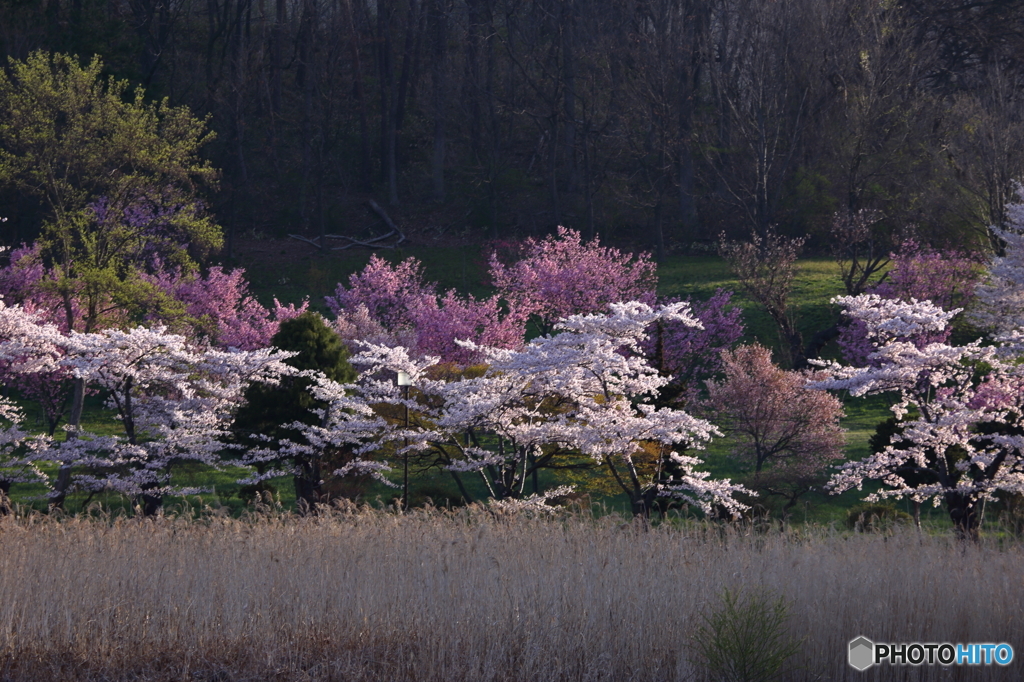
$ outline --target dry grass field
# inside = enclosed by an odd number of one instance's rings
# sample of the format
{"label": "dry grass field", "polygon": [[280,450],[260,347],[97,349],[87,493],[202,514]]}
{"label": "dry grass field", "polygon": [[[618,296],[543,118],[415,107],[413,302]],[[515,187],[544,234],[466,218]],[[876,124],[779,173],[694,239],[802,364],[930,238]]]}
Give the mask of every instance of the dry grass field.
{"label": "dry grass field", "polygon": [[[718,608],[722,589],[780,596],[790,604],[789,629],[804,642],[785,669],[782,680],[1021,680],[1024,645],[1024,551],[1020,545],[961,547],[950,537],[921,536],[910,530],[892,535],[842,534],[824,529],[761,533],[710,526],[642,528],[611,517],[498,518],[482,512],[394,514],[356,510],[313,519],[271,514],[247,518],[67,519],[0,517],[0,680],[406,680],[410,681],[603,680],[711,680],[694,656],[693,634],[703,614]],[[860,633],[876,641],[1009,642],[1019,654],[1011,667],[884,667],[860,675],[846,665],[846,643]]]}

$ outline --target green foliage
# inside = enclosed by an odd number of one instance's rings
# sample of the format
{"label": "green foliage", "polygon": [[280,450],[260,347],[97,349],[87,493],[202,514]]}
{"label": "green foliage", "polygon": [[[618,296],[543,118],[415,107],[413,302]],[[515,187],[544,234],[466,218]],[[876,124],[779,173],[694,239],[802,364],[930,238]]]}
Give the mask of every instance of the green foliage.
{"label": "green foliage", "polygon": [[899,525],[909,525],[912,521],[912,517],[908,514],[899,510],[891,504],[875,503],[864,503],[855,506],[848,511],[846,524],[849,529],[867,532],[876,532],[890,530]]}
{"label": "green foliage", "polygon": [[722,594],[719,609],[702,614],[702,623],[697,626],[693,639],[700,661],[715,680],[726,682],[766,682],[781,678],[781,671],[787,660],[798,651],[801,642],[790,635],[786,627],[789,616],[789,608],[785,600],[769,593],[741,594],[725,589]]}
{"label": "green foliage", "polygon": [[0,72],[0,184],[38,198],[46,208],[41,237],[44,258],[55,270],[54,288],[66,301],[73,297],[83,303],[86,328],[94,327],[103,309],[137,300],[146,287],[136,274],[154,254],[187,270],[194,266],[193,257],[221,247],[221,230],[205,212],[197,194],[200,187],[216,183],[217,172],[199,155],[200,148],[213,137],[206,130],[206,121],[195,118],[186,107],[171,107],[166,100],[148,103],[141,88],[130,93],[127,81],[101,77],[103,64],[97,56],[83,67],[75,56],[36,51],[24,61],[10,60],[8,72]]}
{"label": "green foliage", "polygon": [[[295,422],[315,424],[318,417],[311,411],[323,406],[311,396],[307,389],[312,381],[304,377],[284,377],[278,386],[254,384],[247,390],[243,407],[237,413],[233,430],[243,442],[249,441],[254,434],[261,434],[275,439],[282,438],[299,439],[299,435],[294,430],[283,428],[287,424]],[[336,333],[327,326],[319,313],[307,312],[292,319],[282,322],[271,342],[275,348],[299,353],[284,362],[300,370],[318,370],[336,382],[347,383],[355,380],[357,373],[348,361],[348,350]]]}

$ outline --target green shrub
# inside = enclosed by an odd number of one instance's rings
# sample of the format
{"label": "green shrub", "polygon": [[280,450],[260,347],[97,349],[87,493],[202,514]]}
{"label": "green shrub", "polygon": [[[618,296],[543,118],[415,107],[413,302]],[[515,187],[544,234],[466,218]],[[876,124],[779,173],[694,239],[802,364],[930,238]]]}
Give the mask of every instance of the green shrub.
{"label": "green shrub", "polygon": [[786,660],[796,653],[801,643],[789,634],[786,626],[789,616],[789,607],[785,600],[770,593],[740,594],[727,589],[722,593],[720,607],[709,613],[705,611],[693,637],[699,661],[716,682],[766,682],[779,679]]}
{"label": "green shrub", "polygon": [[876,532],[890,530],[897,526],[912,523],[912,517],[908,514],[899,510],[891,504],[877,503],[863,503],[853,507],[847,512],[846,526],[852,530],[868,532]]}

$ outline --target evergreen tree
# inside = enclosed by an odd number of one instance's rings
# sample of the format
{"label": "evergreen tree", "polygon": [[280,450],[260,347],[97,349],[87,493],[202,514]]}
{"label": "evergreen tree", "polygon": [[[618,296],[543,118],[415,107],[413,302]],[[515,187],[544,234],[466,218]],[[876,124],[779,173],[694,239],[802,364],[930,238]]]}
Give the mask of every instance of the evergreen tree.
{"label": "evergreen tree", "polygon": [[[287,426],[296,422],[316,426],[321,418],[314,411],[325,407],[307,391],[313,381],[309,377],[288,376],[275,386],[254,384],[247,390],[245,403],[238,412],[233,428],[237,442],[251,448],[244,459],[257,467],[261,476],[292,464],[297,504],[310,510],[329,495],[324,492],[323,476],[331,464],[342,465],[346,452],[324,452],[318,457],[307,458],[278,454],[279,444],[284,440],[299,443],[305,442],[300,432]],[[306,312],[283,322],[271,341],[273,347],[298,353],[284,362],[301,371],[318,370],[336,383],[352,383],[358,375],[349,362],[347,348],[336,333],[326,325],[322,317],[315,312]]]}

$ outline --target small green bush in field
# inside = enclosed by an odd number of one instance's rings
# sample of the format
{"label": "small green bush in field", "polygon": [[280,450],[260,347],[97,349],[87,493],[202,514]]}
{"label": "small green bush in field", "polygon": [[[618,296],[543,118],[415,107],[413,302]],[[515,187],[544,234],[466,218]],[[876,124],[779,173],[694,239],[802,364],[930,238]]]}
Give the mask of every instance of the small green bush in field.
{"label": "small green bush in field", "polygon": [[852,530],[868,532],[875,532],[889,530],[898,525],[910,524],[912,520],[911,516],[905,512],[899,510],[891,504],[873,503],[863,503],[853,507],[847,512],[846,526]]}
{"label": "small green bush in field", "polygon": [[754,594],[740,594],[727,589],[722,594],[719,608],[709,613],[705,611],[694,635],[694,642],[699,660],[715,682],[766,682],[780,678],[783,665],[798,649],[801,642],[789,635],[786,626],[790,610],[784,599],[768,593]]}

